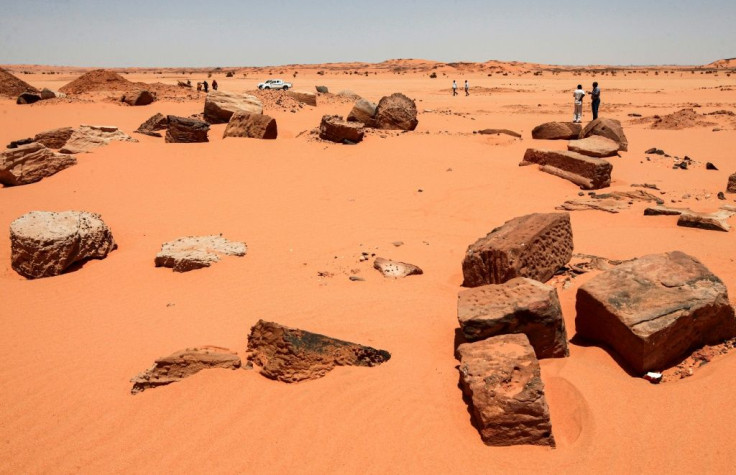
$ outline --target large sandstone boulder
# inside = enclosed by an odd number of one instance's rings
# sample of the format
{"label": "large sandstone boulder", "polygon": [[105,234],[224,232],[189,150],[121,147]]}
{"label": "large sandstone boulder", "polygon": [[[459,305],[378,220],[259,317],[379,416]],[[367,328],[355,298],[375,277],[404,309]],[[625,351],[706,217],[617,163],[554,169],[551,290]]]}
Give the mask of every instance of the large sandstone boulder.
{"label": "large sandstone boulder", "polygon": [[121,102],[124,102],[131,106],[141,106],[150,104],[154,102],[156,98],[152,93],[146,90],[138,90],[125,93],[121,98]]}
{"label": "large sandstone boulder", "polygon": [[573,239],[569,213],[536,213],[515,218],[495,229],[469,246],[462,264],[464,279],[463,286],[474,287],[489,284],[500,284],[517,277],[525,277],[545,282],[570,261],[573,249]]}
{"label": "large sandstone boulder", "polygon": [[71,136],[64,146],[60,150],[61,153],[73,154],[89,152],[98,147],[108,145],[111,141],[137,142],[137,140],[126,134],[114,126],[83,125],[74,130]]}
{"label": "large sandstone boulder", "polygon": [[385,277],[402,278],[411,275],[419,275],[423,274],[422,269],[415,265],[398,261],[395,261],[379,257],[377,257],[374,262],[373,267],[381,272]]}
{"label": "large sandstone boulder", "polygon": [[413,100],[400,93],[395,93],[390,96],[386,96],[381,99],[376,107],[374,119],[376,128],[383,129],[401,130],[410,131],[414,130],[418,124],[416,103]]}
{"label": "large sandstone boulder", "polygon": [[357,143],[362,141],[364,137],[364,124],[357,122],[349,122],[344,120],[342,116],[332,115],[323,116],[320,124],[319,135],[320,139],[341,143]]}
{"label": "large sandstone boulder", "polygon": [[95,258],[101,259],[117,247],[110,230],[97,214],[80,211],[49,212],[45,211],[32,211],[14,220],[10,225],[11,259],[12,269],[27,278],[32,279],[59,275],[76,263]]}
{"label": "large sandstone boulder", "polygon": [[605,118],[599,118],[588,123],[580,133],[579,138],[581,139],[595,135],[606,137],[618,143],[620,151],[628,151],[628,141],[625,135],[623,128],[618,120]]}
{"label": "large sandstone boulder", "polygon": [[213,346],[203,346],[205,347],[189,348],[176,352],[168,356],[155,360],[152,367],[131,379],[134,384],[131,390],[131,394],[136,394],[145,390],[177,382],[205,369],[220,368],[235,370],[241,367],[241,359],[237,354],[227,349]]}
{"label": "large sandstone boulder", "polygon": [[391,356],[388,352],[332,338],[322,335],[280,325],[276,323],[260,320],[251,330],[248,340],[248,359],[261,368],[261,374],[269,378],[290,383],[304,380],[321,378],[337,366],[375,366],[389,360]]}
{"label": "large sandstone boulder", "polygon": [[268,115],[246,113],[248,112],[238,111],[232,115],[224,132],[223,138],[230,137],[236,137],[266,139],[276,139],[278,134],[277,125],[276,120]]}
{"label": "large sandstone boulder", "polygon": [[204,109],[204,119],[208,122],[213,124],[222,123],[227,123],[236,111],[241,111],[253,114],[262,114],[263,110],[263,103],[256,97],[251,95],[239,93],[220,91],[210,91],[206,97]]}
{"label": "large sandstone boulder", "polygon": [[34,137],[33,141],[41,144],[51,149],[61,149],[71,137],[74,131],[73,127],[63,127],[61,128],[54,129],[41,132]]}
{"label": "large sandstone boulder", "polygon": [[287,90],[286,95],[301,103],[312,106],[317,106],[317,97],[315,93],[304,91],[299,91]]}
{"label": "large sandstone boulder", "polygon": [[62,98],[66,97],[66,94],[48,89],[49,88],[43,88],[40,94],[42,100],[47,100],[57,98]]}
{"label": "large sandstone boulder", "polygon": [[618,155],[619,146],[618,142],[612,140],[600,135],[593,135],[583,139],[573,140],[568,143],[568,150],[574,152],[591,157],[602,158],[614,156]]}
{"label": "large sandstone boulder", "polygon": [[460,385],[465,396],[470,400],[472,417],[484,443],[493,446],[504,446],[525,444],[555,446],[551,423],[538,361],[526,336],[522,334],[497,336],[473,343],[465,343],[458,346],[457,355],[460,360]]}
{"label": "large sandstone boulder", "polygon": [[640,374],[650,371],[659,371],[675,364],[692,350],[707,344],[711,345],[736,336],[736,318],[729,302],[726,286],[701,263],[693,257],[678,251],[649,255],[620,265],[597,276],[580,287],[577,294],[576,311],[576,329],[580,336],[606,345],[616,351],[635,373]]}
{"label": "large sandstone boulder", "polygon": [[0,153],[0,183],[9,186],[23,185],[36,182],[54,174],[77,163],[75,157],[55,152],[38,143],[33,142],[13,149],[6,150]]}
{"label": "large sandstone boulder", "polygon": [[736,193],[736,172],[729,177],[726,191],[730,193]]}
{"label": "large sandstone boulder", "polygon": [[161,137],[161,135],[158,131],[167,129],[168,125],[168,118],[160,113],[156,113],[139,126],[135,132],[138,133],[155,137]]}
{"label": "large sandstone boulder", "polygon": [[612,164],[606,160],[588,157],[575,152],[537,149],[528,149],[519,165],[524,166],[538,164],[541,171],[560,177],[572,182],[584,189],[599,189],[609,186],[611,181]]}
{"label": "large sandstone boulder", "polygon": [[155,267],[170,267],[176,272],[185,272],[209,266],[220,261],[221,256],[245,256],[247,248],[244,242],[229,241],[221,236],[212,235],[210,236],[193,236],[180,238],[163,244],[161,251],[155,256]]}
{"label": "large sandstone boulder", "polygon": [[579,124],[567,122],[548,122],[536,126],[532,131],[532,137],[535,139],[558,140],[572,140],[578,138],[582,129],[581,125]]}
{"label": "large sandstone boulder", "polygon": [[200,120],[170,115],[167,118],[168,125],[165,140],[166,143],[189,143],[208,142],[208,132],[210,127],[208,123]]}
{"label": "large sandstone boulder", "polygon": [[358,99],[355,103],[352,109],[348,115],[347,120],[351,122],[359,122],[364,124],[369,127],[374,127],[374,119],[376,112],[377,104],[376,104],[365,99]]}
{"label": "large sandstone boulder", "polygon": [[565,325],[557,293],[555,288],[527,278],[515,278],[502,284],[481,286],[459,292],[457,309],[458,319],[463,333],[467,341],[476,341],[499,335],[523,333],[527,336],[535,352],[537,358],[565,357],[569,355]]}

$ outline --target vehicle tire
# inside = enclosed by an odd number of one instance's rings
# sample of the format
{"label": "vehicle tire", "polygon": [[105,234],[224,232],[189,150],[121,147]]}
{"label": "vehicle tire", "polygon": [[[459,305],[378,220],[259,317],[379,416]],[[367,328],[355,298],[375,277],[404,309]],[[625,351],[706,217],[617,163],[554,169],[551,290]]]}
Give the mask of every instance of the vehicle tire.
{"label": "vehicle tire", "polygon": [[264,89],[270,90],[272,88],[269,86],[264,86]]}
{"label": "vehicle tire", "polygon": [[283,89],[285,91],[286,91],[290,88],[288,86],[284,86]]}
{"label": "vehicle tire", "polygon": [[263,88],[262,84],[261,86],[260,84],[258,87],[259,90],[262,90]]}

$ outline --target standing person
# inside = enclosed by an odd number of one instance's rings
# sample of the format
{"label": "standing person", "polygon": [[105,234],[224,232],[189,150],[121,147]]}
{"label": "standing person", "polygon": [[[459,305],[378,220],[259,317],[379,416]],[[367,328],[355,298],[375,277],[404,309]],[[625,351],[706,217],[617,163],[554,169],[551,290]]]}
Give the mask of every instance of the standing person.
{"label": "standing person", "polygon": [[208,93],[209,87],[207,80],[203,81],[203,89],[205,93]]}
{"label": "standing person", "polygon": [[468,96],[469,96],[469,84],[468,80],[465,80],[464,85],[465,95]]}
{"label": "standing person", "polygon": [[453,96],[455,96],[457,95],[456,88],[457,90],[457,85],[455,80],[453,80],[452,87]]}
{"label": "standing person", "polygon": [[593,119],[595,121],[598,117],[598,113],[600,102],[600,89],[597,82],[593,82],[593,87],[591,93],[590,91],[592,101],[591,103]]}
{"label": "standing person", "polygon": [[573,94],[574,100],[574,116],[573,123],[581,123],[582,117],[583,99],[586,93],[579,84]]}
{"label": "standing person", "polygon": [[213,80],[212,84],[212,88],[215,92],[218,88],[218,84],[216,80]]}
{"label": "standing person", "polygon": [[197,91],[200,92],[202,88],[202,84],[201,82],[197,82],[196,87],[197,87]]}

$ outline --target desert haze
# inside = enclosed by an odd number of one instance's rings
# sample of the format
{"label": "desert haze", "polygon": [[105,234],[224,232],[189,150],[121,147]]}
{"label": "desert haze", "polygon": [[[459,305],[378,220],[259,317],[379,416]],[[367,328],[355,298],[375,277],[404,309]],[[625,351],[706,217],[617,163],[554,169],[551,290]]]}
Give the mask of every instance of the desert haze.
{"label": "desert haze", "polygon": [[[44,154],[45,166],[0,172],[0,276],[3,300],[0,339],[6,357],[0,369],[0,473],[641,473],[729,473],[736,464],[730,443],[736,437],[734,308],[736,286],[736,154],[736,68],[732,59],[703,66],[571,67],[521,63],[447,63],[404,59],[382,62],[238,68],[89,69],[32,65],[6,65],[0,77],[0,137],[5,165],[13,153]],[[478,326],[478,313],[518,307],[539,288],[546,307],[543,326],[558,325],[549,355],[537,346],[539,328],[500,331]],[[590,94],[584,99],[582,127],[573,128],[573,90],[580,83],[587,92],[595,80],[601,85],[600,128],[589,134]],[[641,356],[628,338],[651,326],[654,314],[683,323],[655,329]],[[294,85],[288,91],[258,90],[257,84],[277,77]],[[653,276],[655,289],[628,290]],[[533,135],[569,133],[563,140],[535,139]],[[480,263],[470,259],[488,251],[494,256]],[[535,393],[533,410],[521,394]],[[196,90],[206,80],[210,91]]]}

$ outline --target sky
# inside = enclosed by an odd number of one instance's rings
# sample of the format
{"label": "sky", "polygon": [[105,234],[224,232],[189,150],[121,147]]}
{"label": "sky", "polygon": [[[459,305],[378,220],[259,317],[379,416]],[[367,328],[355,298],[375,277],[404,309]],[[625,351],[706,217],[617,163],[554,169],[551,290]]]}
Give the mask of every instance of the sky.
{"label": "sky", "polygon": [[89,0],[0,0],[0,64],[33,64],[111,67],[204,67],[257,66],[359,61],[374,62],[399,58],[419,58],[446,62],[499,60],[568,65],[605,64],[616,65],[705,64],[718,59],[736,57],[736,0],[617,0],[598,2],[559,0],[372,1],[208,0],[131,0],[127,1]]}

